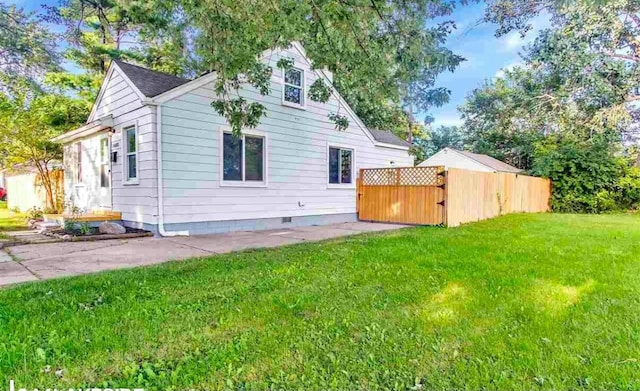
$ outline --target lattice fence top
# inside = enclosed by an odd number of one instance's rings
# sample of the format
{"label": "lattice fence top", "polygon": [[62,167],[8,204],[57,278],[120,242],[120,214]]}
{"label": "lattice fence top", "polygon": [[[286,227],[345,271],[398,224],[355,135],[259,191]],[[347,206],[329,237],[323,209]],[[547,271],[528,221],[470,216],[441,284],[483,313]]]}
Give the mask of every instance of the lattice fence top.
{"label": "lattice fence top", "polygon": [[384,168],[362,169],[362,185],[375,186],[437,186],[444,183],[444,177],[442,174],[445,167],[437,166],[431,166],[427,167],[413,167],[391,168]]}

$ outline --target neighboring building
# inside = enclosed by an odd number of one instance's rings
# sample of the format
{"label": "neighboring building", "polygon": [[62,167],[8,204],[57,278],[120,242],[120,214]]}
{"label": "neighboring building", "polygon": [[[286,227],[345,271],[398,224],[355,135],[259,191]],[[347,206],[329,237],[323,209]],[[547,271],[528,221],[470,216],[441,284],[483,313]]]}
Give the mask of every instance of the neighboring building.
{"label": "neighboring building", "polygon": [[[190,81],[118,61],[112,62],[86,125],[55,138],[64,145],[66,199],[88,212],[99,208],[121,212],[124,225],[147,229],[164,235],[208,233],[330,223],[357,220],[355,184],[359,168],[413,166],[413,158],[409,153],[409,144],[388,132],[369,131],[335,90],[327,104],[307,100],[307,89],[318,77],[331,84],[332,75],[328,71],[314,70],[300,45],[294,44],[289,48],[266,53],[263,57],[274,69],[270,93],[264,97],[252,88],[241,89],[241,96],[266,105],[267,114],[256,129],[245,129],[240,140],[231,136],[227,122],[212,109],[215,74],[211,73]],[[331,112],[348,116],[349,126],[346,131],[338,131],[328,117]],[[294,59],[294,68],[286,73],[275,65],[283,57]]]}
{"label": "neighboring building", "polygon": [[[37,169],[32,166],[23,165],[19,166],[15,166],[3,173],[4,179],[4,186],[0,186],[5,188],[7,192],[6,202],[8,208],[25,212],[31,208],[46,209],[47,203],[47,194],[41,180]],[[53,185],[53,194],[54,200],[61,199],[64,191],[62,165],[58,160],[49,164],[49,173],[51,181]]]}
{"label": "neighboring building", "polygon": [[494,158],[487,155],[458,150],[446,147],[419,164],[419,166],[443,166],[447,169],[452,168],[456,168],[476,171],[518,173],[522,172],[522,170]]}

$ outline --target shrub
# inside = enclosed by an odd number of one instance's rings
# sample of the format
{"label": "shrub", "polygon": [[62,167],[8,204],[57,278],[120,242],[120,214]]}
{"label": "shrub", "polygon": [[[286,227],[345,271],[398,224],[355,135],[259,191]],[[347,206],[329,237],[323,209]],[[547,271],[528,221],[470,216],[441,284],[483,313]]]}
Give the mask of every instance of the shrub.
{"label": "shrub", "polygon": [[27,218],[31,219],[32,220],[38,220],[43,218],[43,211],[41,208],[37,207],[31,207],[27,212]]}
{"label": "shrub", "polygon": [[[561,212],[598,213],[622,208],[621,199],[617,195],[616,187],[628,166],[624,159],[616,154],[615,145],[607,135],[597,135],[588,140],[581,140],[565,135],[551,135],[536,146],[533,174],[552,179],[553,188],[551,204],[553,210]],[[628,191],[633,192],[633,186],[629,186]]]}
{"label": "shrub", "polygon": [[615,193],[617,198],[617,202],[620,208],[628,210],[631,209],[636,209],[640,208],[640,167],[631,167],[625,175],[617,180]]}

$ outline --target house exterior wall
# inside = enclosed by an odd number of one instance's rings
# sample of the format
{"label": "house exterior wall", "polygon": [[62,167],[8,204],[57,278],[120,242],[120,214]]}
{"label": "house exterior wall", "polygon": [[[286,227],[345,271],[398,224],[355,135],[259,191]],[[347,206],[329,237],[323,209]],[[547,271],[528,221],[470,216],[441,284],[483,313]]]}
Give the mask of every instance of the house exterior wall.
{"label": "house exterior wall", "polygon": [[[104,91],[99,101],[92,120],[109,115],[113,115],[114,133],[108,133],[110,152],[117,152],[116,162],[110,161],[111,181],[111,209],[121,212],[123,220],[147,224],[157,224],[157,179],[155,117],[155,107],[143,106],[139,96],[123,77],[116,68],[113,72],[105,82]],[[106,134],[102,133],[69,143],[64,146],[65,180],[65,192],[67,201],[87,212],[97,209],[106,208],[100,197],[100,138]],[[126,183],[123,169],[125,156],[124,145],[122,141],[122,129],[135,124],[138,134],[138,181],[134,183]],[[76,163],[76,142],[82,144],[82,183],[78,183]]]}
{"label": "house exterior wall", "polygon": [[350,118],[350,127],[344,132],[336,130],[334,124],[327,117],[330,112],[346,114],[346,110],[333,95],[327,104],[307,100],[305,109],[284,106],[282,100],[282,72],[275,64],[283,56],[295,59],[295,67],[304,70],[306,92],[317,77],[301,54],[293,49],[269,54],[269,63],[274,69],[270,94],[264,97],[249,88],[240,93],[249,100],[258,100],[266,106],[267,113],[256,130],[246,130],[247,134],[256,132],[266,137],[267,163],[265,173],[268,183],[263,187],[228,187],[221,183],[221,143],[222,131],[228,128],[225,119],[214,112],[210,105],[215,96],[212,85],[206,85],[162,104],[162,130],[164,201],[164,221],[169,229],[194,229],[199,232],[215,232],[239,229],[275,228],[280,225],[282,217],[292,217],[293,224],[316,223],[355,220],[355,175],[352,185],[332,186],[328,184],[328,146],[353,148],[356,171],[363,168],[413,165],[413,157],[405,150],[375,146],[372,140],[358,127],[354,118]]}
{"label": "house exterior wall", "polygon": [[446,149],[443,149],[421,163],[418,166],[443,166],[447,169],[452,168],[456,168],[476,171],[489,172],[494,172],[494,170],[484,165],[454,151]]}

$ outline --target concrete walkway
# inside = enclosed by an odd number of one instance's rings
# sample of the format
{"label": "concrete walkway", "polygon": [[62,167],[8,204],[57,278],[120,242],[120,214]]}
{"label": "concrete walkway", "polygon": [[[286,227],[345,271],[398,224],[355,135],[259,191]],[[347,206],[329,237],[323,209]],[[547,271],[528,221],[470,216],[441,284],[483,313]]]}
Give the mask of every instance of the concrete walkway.
{"label": "concrete walkway", "polygon": [[246,231],[223,234],[165,238],[142,238],[119,240],[109,240],[90,242],[70,242],[22,245],[7,248],[8,254],[0,250],[0,286],[30,281],[77,275],[109,270],[156,264],[169,261],[231,252],[245,249],[275,247],[308,241],[316,241],[370,232],[391,230],[407,227],[402,225],[359,222],[317,226],[265,231]]}

